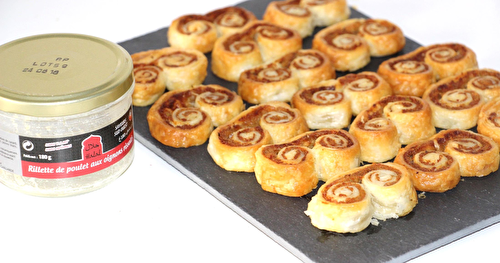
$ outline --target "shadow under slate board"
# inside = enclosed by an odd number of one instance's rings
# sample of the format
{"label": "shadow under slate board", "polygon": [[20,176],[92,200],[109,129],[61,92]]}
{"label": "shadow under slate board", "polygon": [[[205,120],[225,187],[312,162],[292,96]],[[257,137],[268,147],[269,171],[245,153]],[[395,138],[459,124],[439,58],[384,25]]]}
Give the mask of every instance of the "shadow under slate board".
{"label": "shadow under slate board", "polygon": [[[425,193],[426,198],[420,198],[419,203],[409,215],[395,220],[381,221],[378,226],[371,225],[361,232],[354,234],[340,234],[320,230],[314,227],[304,212],[314,192],[299,198],[287,197],[263,191],[257,182],[253,173],[228,172],[215,164],[207,151],[207,142],[203,145],[184,149],[178,149],[165,146],[158,142],[150,135],[146,118],[149,107],[134,107],[135,128],[137,140],[237,213],[304,262],[400,262],[409,260],[500,221],[500,175],[496,172],[484,178],[466,178],[454,189],[442,194]],[[140,51],[162,48],[168,46],[166,35],[168,27],[121,43],[118,43],[132,54]],[[237,5],[252,11],[260,20],[270,0],[252,0]],[[211,71],[209,65],[207,77],[203,84],[219,84],[236,92],[238,84],[225,81],[215,76]],[[369,65],[359,71],[377,71],[378,66],[385,58],[373,58]],[[406,48],[395,56],[410,52],[421,45],[407,38]],[[311,48],[312,36],[304,39],[303,49]],[[352,8],[351,18],[367,17]],[[340,77],[346,74],[337,72]],[[210,63],[211,55],[207,54]],[[315,33],[321,29],[317,28]]]}

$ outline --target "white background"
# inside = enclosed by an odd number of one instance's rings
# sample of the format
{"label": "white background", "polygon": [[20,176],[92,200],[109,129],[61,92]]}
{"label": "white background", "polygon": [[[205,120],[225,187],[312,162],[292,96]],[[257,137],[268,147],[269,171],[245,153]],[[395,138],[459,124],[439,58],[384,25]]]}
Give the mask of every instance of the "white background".
{"label": "white background", "polygon": [[[42,198],[23,195],[0,184],[0,262],[198,262],[202,261],[231,262],[299,262],[298,259],[198,186],[140,144],[136,142],[136,156],[133,164],[123,176],[105,188],[88,194],[66,198]],[[0,0],[0,44],[34,34],[64,32],[88,34],[119,42],[168,26],[175,18],[188,13],[204,13],[240,2],[233,0],[179,0],[142,0],[138,1],[122,0],[105,1],[101,0],[70,1],[64,0]],[[448,42],[461,42],[476,52],[480,67],[500,70],[500,2],[493,0],[460,1],[454,0],[349,0],[349,4],[371,17],[387,19],[400,26],[408,37],[424,45]],[[413,262],[428,262],[460,260],[492,260],[497,257],[497,244],[500,238],[500,226],[496,224],[418,258]]]}

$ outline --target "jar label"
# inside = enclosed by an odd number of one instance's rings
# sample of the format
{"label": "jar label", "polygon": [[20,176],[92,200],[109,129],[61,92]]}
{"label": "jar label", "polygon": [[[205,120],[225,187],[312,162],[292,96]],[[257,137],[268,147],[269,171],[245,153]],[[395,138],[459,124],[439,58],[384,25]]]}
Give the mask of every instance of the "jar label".
{"label": "jar label", "polygon": [[0,168],[19,175],[43,179],[55,179],[75,177],[90,174],[101,170],[114,164],[123,158],[131,149],[134,143],[132,106],[127,113],[113,123],[96,131],[74,136],[58,138],[39,138],[20,136],[0,130]]}

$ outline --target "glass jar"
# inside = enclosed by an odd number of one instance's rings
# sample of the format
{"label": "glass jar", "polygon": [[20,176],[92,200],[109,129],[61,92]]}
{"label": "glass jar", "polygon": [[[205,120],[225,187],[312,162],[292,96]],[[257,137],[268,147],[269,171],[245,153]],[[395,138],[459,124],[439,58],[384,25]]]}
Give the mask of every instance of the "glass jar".
{"label": "glass jar", "polygon": [[132,93],[134,88],[133,65],[129,54],[121,47],[106,40],[90,36],[75,34],[46,34],[19,39],[0,46],[0,128],[0,182],[9,187],[24,193],[40,196],[66,196],[80,194],[102,188],[120,176],[130,165],[133,159],[134,134],[132,108]]}

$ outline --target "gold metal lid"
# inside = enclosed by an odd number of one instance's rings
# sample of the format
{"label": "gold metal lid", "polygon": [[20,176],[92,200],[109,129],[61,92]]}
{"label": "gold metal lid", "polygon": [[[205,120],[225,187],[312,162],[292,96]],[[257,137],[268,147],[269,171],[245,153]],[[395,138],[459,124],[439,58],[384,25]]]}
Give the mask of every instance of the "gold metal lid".
{"label": "gold metal lid", "polygon": [[133,64],[129,54],[119,45],[100,38],[77,34],[47,34],[28,37],[16,40],[0,46],[0,111],[40,117],[52,117],[69,115],[81,113],[103,106],[118,99],[130,89],[133,83]]}

